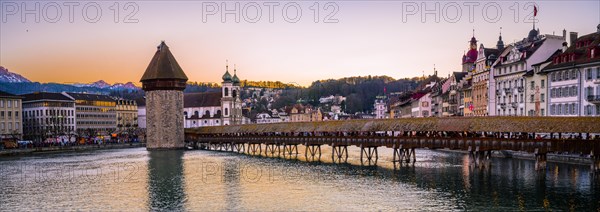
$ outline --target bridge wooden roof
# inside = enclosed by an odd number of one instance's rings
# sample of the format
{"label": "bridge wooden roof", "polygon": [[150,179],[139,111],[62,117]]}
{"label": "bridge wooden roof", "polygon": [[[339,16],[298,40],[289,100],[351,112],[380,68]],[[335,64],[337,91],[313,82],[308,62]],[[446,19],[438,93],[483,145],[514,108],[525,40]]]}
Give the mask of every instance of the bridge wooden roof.
{"label": "bridge wooden roof", "polygon": [[454,131],[461,132],[465,131],[474,132],[541,132],[600,133],[600,117],[450,117],[446,118],[417,118],[383,119],[351,120],[337,121],[311,122],[293,122],[266,124],[258,124],[204,127],[198,128],[186,129],[185,133],[213,134],[214,133],[251,133],[274,132],[321,132],[350,131]]}

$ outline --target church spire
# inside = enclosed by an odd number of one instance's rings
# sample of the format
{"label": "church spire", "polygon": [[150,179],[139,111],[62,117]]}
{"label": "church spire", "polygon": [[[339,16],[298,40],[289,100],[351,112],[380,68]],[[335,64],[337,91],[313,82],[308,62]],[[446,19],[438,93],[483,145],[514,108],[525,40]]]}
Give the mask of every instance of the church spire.
{"label": "church spire", "polygon": [[502,27],[500,27],[499,37],[497,43],[497,48],[498,50],[502,50],[504,48],[504,44],[502,39],[502,35],[501,33]]}

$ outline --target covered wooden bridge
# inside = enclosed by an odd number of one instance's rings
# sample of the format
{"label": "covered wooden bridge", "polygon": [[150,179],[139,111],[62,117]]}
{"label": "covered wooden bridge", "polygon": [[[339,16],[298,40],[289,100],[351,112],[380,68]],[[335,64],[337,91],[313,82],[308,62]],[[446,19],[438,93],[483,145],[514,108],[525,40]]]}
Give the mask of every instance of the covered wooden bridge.
{"label": "covered wooden bridge", "polygon": [[451,117],[449,118],[418,118],[362,120],[262,124],[192,128],[185,130],[186,140],[189,146],[207,149],[233,151],[259,155],[263,153],[262,146],[266,147],[263,154],[291,156],[298,154],[298,145],[304,145],[306,160],[319,160],[321,156],[321,145],[330,145],[333,150],[332,155],[333,162],[346,162],[348,156],[347,146],[356,146],[361,148],[361,163],[376,164],[378,157],[377,147],[388,147],[394,150],[394,162],[415,162],[415,148],[464,150],[469,152],[474,162],[488,160],[493,150],[507,150],[534,153],[540,168],[545,168],[546,153],[560,153],[581,154],[590,157],[593,162],[593,170],[598,171],[600,167],[600,117]]}

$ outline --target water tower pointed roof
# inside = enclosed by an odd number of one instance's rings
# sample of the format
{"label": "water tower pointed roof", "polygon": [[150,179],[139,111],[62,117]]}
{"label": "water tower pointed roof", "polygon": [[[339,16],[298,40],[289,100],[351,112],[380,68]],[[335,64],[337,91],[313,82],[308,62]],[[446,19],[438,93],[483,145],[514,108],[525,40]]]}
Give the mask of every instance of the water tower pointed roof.
{"label": "water tower pointed roof", "polygon": [[183,80],[187,81],[188,79],[182,69],[177,62],[175,58],[163,40],[158,47],[156,52],[146,70],[140,81],[142,82],[152,80],[164,80],[168,79],[175,80]]}

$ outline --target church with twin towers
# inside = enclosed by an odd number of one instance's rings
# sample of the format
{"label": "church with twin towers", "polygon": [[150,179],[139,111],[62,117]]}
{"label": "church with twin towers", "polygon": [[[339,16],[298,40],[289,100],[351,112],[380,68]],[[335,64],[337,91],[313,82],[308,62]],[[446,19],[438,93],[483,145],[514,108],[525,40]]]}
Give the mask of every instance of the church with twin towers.
{"label": "church with twin towers", "polygon": [[233,76],[229,71],[229,66],[226,64],[225,71],[222,77],[222,82],[220,92],[188,93],[184,94],[184,128],[190,128],[210,126],[233,125],[237,125],[249,123],[251,120],[243,115],[241,94],[242,90],[240,84],[240,80],[237,75],[237,71],[234,67]]}

